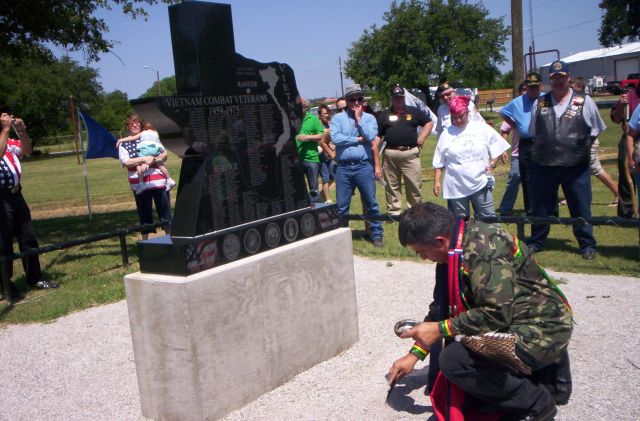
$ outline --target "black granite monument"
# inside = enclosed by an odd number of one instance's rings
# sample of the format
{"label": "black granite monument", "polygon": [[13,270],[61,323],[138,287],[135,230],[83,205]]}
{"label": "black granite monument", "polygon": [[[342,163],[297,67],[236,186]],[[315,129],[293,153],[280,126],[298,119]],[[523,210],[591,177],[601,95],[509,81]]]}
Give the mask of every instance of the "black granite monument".
{"label": "black granite monument", "polygon": [[292,69],[287,64],[258,62],[246,58],[235,52],[230,5],[194,1],[170,6],[169,12],[178,96],[131,101],[135,110],[158,129],[165,146],[183,157],[171,235],[139,242],[141,272],[186,275],[207,269],[218,264],[338,227],[339,219],[335,205],[310,205],[302,165],[295,147],[295,138],[302,121],[302,109]]}

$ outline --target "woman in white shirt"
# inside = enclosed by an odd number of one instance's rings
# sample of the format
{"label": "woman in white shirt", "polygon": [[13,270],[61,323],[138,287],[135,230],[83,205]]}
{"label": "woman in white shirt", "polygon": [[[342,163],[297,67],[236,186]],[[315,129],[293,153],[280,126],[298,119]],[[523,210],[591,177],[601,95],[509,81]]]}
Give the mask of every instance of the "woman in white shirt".
{"label": "woman in white shirt", "polygon": [[[495,166],[495,162],[510,145],[491,127],[484,122],[470,121],[468,106],[471,98],[464,96],[456,96],[449,103],[452,125],[443,131],[438,141],[433,159],[433,166],[435,170],[434,193],[437,197],[442,193],[444,199],[447,199],[449,209],[457,216],[470,214],[470,202],[473,206],[476,216],[482,217],[495,216],[493,193],[494,180],[492,171]],[[441,186],[440,180],[443,170],[445,175]]]}

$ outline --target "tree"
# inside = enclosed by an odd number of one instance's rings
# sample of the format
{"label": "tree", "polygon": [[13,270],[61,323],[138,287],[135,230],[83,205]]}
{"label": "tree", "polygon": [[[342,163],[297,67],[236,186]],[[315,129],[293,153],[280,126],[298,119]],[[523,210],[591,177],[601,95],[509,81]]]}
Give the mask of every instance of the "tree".
{"label": "tree", "polygon": [[25,59],[19,60],[3,56],[0,60],[0,72],[3,76],[0,80],[0,104],[5,104],[10,106],[14,114],[23,118],[28,126],[30,135],[34,139],[48,135],[70,132],[70,127],[68,105],[69,97],[73,96],[76,104],[80,104],[94,114],[99,111],[102,100],[102,88],[97,79],[98,73],[95,69],[81,66],[76,62],[66,57],[60,60],[44,61],[37,59]]}
{"label": "tree", "polygon": [[607,47],[614,45],[623,43],[626,39],[630,42],[640,38],[640,9],[637,0],[603,0],[598,6],[605,11],[599,32],[599,40],[601,44]]}
{"label": "tree", "polygon": [[117,90],[109,93],[103,94],[99,110],[97,114],[93,115],[96,120],[106,128],[111,131],[118,131],[124,128],[126,117],[129,113],[133,111],[126,93]]}
{"label": "tree", "polygon": [[144,3],[151,5],[158,3],[173,4],[175,0],[20,0],[18,1],[0,1],[0,22],[2,26],[0,33],[0,43],[3,55],[15,58],[53,57],[47,43],[66,48],[72,51],[83,50],[88,60],[99,60],[99,53],[109,52],[113,46],[112,42],[103,36],[109,29],[104,20],[93,15],[101,9],[111,10],[113,5],[121,6],[123,13],[129,15],[134,19],[140,16],[146,18],[147,13],[143,7],[138,7],[137,4]]}
{"label": "tree", "polygon": [[[171,76],[167,77],[160,80],[160,84],[162,96],[173,96],[177,95],[176,79],[174,74]],[[157,82],[153,82],[155,83],[144,93],[139,98],[146,98],[158,96],[158,89]]]}
{"label": "tree", "polygon": [[374,25],[351,45],[345,65],[345,72],[353,80],[381,93],[379,99],[388,100],[387,92],[392,85],[400,83],[408,88],[415,87],[427,93],[429,86],[444,80],[454,81],[461,80],[466,86],[478,86],[492,83],[500,74],[497,65],[505,62],[504,47],[509,31],[502,18],[488,18],[489,12],[480,4],[473,5],[459,0],[450,0],[446,3],[442,0],[404,0],[393,2],[383,17],[385,24],[379,28]]}

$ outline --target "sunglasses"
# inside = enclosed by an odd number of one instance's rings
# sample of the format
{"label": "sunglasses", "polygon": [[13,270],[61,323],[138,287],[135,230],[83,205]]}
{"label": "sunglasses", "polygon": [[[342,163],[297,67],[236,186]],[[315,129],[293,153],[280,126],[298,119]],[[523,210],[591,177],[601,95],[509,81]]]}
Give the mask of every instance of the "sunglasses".
{"label": "sunglasses", "polygon": [[359,97],[348,98],[347,101],[352,103],[359,102],[361,102],[360,103],[364,101],[364,97],[361,96]]}

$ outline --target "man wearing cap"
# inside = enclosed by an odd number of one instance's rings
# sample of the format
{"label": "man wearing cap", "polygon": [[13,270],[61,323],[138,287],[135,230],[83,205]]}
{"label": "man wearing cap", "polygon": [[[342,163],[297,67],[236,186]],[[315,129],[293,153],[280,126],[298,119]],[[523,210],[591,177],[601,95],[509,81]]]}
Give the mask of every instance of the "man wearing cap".
{"label": "man wearing cap", "polygon": [[[558,187],[562,186],[571,217],[578,218],[590,218],[592,195],[590,176],[590,153],[592,141],[606,128],[595,103],[590,97],[573,91],[570,87],[571,80],[568,65],[562,61],[556,61],[551,64],[550,71],[551,91],[538,99],[533,105],[529,130],[529,137],[535,137],[531,150],[531,172],[533,188],[530,193],[533,215],[543,217],[553,215],[558,201]],[[587,260],[596,258],[596,243],[591,225],[577,225],[572,228],[579,245],[580,255]],[[533,252],[543,250],[550,229],[549,225],[533,225],[531,238],[526,243]]]}
{"label": "man wearing cap", "polygon": [[[346,88],[345,95],[347,102],[347,111],[334,115],[330,125],[331,138],[336,147],[336,158],[338,165],[335,178],[337,202],[340,215],[344,216],[348,215],[353,190],[357,187],[366,208],[366,216],[378,216],[380,212],[376,197],[376,193],[373,158],[371,143],[377,137],[378,127],[374,116],[365,112],[362,105],[364,101],[363,92],[360,85],[356,84]],[[370,221],[370,235],[374,246],[383,247],[383,230],[381,221]]]}
{"label": "man wearing cap", "polygon": [[[22,119],[11,116],[5,106],[0,113],[0,257],[13,257],[13,247],[14,237],[17,238],[20,251],[24,252],[39,247],[36,237],[29,208],[21,192],[22,188],[20,183],[22,172],[19,157],[31,154],[31,142]],[[57,288],[59,283],[42,279],[41,267],[38,254],[28,256],[22,259],[27,282],[33,288],[42,289]],[[21,298],[22,294],[11,281],[13,273],[13,261],[7,263],[0,262],[1,277],[6,281],[8,290],[4,290],[3,282],[0,282],[0,296],[6,295],[12,302]],[[12,127],[18,138],[14,139],[9,137]]]}
{"label": "man wearing cap", "polygon": [[[457,95],[454,89],[448,82],[444,82],[437,88],[436,95],[439,99],[441,103],[437,111],[437,116],[438,118],[435,131],[436,136],[438,139],[444,130],[452,125],[451,120],[451,115],[449,107],[449,103],[453,97],[457,96]],[[484,119],[477,110],[473,101],[470,101],[468,106],[469,112],[469,121],[478,121],[485,122]]]}
{"label": "man wearing cap", "polygon": [[531,157],[531,147],[533,143],[533,139],[529,132],[529,126],[531,119],[531,111],[534,103],[540,95],[540,87],[542,80],[541,74],[535,72],[529,72],[525,78],[526,92],[514,99],[502,108],[499,113],[505,122],[516,129],[519,136],[518,153],[520,178],[522,186],[525,211],[530,215],[532,214],[530,196],[532,188],[530,167]]}
{"label": "man wearing cap", "polygon": [[381,112],[378,118],[378,125],[379,135],[386,143],[383,154],[383,176],[386,183],[385,192],[387,212],[392,215],[400,215],[402,195],[401,183],[404,179],[406,198],[409,208],[422,201],[421,190],[421,175],[420,149],[433,128],[433,121],[422,111],[416,107],[406,105],[404,88],[397,84],[391,90],[391,107]]}
{"label": "man wearing cap", "polygon": [[324,131],[324,127],[316,115],[311,113],[308,100],[301,97],[301,103],[303,110],[304,116],[300,132],[296,137],[296,146],[307,178],[309,190],[309,197],[311,202],[315,203],[319,201],[318,179],[320,172],[320,158],[318,150],[318,143],[323,139]]}

